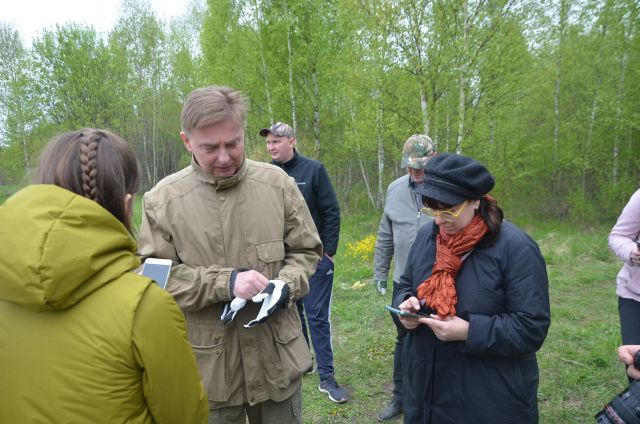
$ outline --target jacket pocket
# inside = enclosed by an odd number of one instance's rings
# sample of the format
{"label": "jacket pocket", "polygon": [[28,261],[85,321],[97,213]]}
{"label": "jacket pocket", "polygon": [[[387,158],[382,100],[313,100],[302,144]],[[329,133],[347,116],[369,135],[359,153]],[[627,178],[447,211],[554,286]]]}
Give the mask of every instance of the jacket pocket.
{"label": "jacket pocket", "polygon": [[261,242],[256,244],[256,250],[259,261],[259,267],[258,271],[271,278],[276,278],[284,260],[285,252],[284,244],[283,240],[272,240],[270,241]]}
{"label": "jacket pocket", "polygon": [[284,259],[285,252],[283,240],[272,240],[274,241],[269,241],[257,243],[256,246],[258,257],[262,262],[268,263],[285,260]]}
{"label": "jacket pocket", "polygon": [[311,359],[309,349],[302,334],[301,325],[297,311],[294,307],[282,311],[281,318],[273,323],[272,327],[274,336],[276,349],[282,374],[282,378],[278,378],[276,382],[277,386],[281,388],[286,388],[301,377],[304,370],[308,369],[311,365]]}
{"label": "jacket pocket", "polygon": [[[192,340],[192,346],[198,365],[203,383],[206,389],[209,401],[225,402],[229,397],[229,388],[226,362],[225,343],[225,336],[220,334],[216,335],[212,335],[213,329],[209,327],[202,327],[200,331],[209,333],[209,337],[196,338],[196,340]],[[198,332],[197,330],[191,333]]]}

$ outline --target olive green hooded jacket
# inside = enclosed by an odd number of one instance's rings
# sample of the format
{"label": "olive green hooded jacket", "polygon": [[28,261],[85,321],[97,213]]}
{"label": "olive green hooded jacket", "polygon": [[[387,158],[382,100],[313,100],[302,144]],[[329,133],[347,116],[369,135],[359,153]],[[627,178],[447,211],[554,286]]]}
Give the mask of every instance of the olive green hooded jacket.
{"label": "olive green hooded jacket", "polygon": [[148,279],[129,272],[139,265],[134,242],[121,222],[95,202],[53,185],[34,185],[21,190],[0,206],[0,423],[205,423],[208,415],[207,400],[199,376],[194,356],[187,341],[184,318],[171,296]]}

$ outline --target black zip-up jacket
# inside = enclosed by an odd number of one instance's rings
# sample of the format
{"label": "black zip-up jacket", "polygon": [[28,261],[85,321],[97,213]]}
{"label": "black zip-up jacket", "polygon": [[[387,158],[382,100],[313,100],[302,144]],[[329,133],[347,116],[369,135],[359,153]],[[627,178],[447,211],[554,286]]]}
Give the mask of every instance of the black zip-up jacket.
{"label": "black zip-up jacket", "polygon": [[302,156],[294,148],[294,156],[288,161],[284,163],[272,161],[274,165],[281,167],[289,176],[293,177],[305,200],[322,241],[324,253],[333,256],[336,252],[338,247],[340,224],[340,210],[337,198],[326,170],[319,161]]}

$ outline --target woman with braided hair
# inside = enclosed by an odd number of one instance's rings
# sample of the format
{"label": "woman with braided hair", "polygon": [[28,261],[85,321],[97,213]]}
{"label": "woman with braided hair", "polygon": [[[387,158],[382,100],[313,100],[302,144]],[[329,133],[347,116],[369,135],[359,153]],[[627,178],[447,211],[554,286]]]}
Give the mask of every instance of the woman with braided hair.
{"label": "woman with braided hair", "polygon": [[133,197],[139,187],[139,169],[134,153],[124,140],[106,130],[85,129],[61,134],[49,143],[41,156],[35,183],[19,191],[0,206],[0,336],[0,423],[46,422],[51,423],[205,423],[208,416],[208,405],[191,348],[187,340],[184,317],[172,297],[151,280],[133,272],[139,265],[131,229]]}
{"label": "woman with braided hair", "polygon": [[404,422],[413,424],[474,423],[538,423],[537,399],[538,371],[536,356],[546,337],[550,322],[548,283],[545,262],[536,243],[519,228],[503,219],[503,212],[489,193],[496,183],[487,168],[473,159],[455,154],[442,154],[433,157],[425,171],[424,183],[414,189],[423,197],[424,211],[434,216],[434,221],[420,228],[412,248],[393,303],[401,310],[425,315],[419,318],[399,316],[401,322],[408,330],[404,347]]}

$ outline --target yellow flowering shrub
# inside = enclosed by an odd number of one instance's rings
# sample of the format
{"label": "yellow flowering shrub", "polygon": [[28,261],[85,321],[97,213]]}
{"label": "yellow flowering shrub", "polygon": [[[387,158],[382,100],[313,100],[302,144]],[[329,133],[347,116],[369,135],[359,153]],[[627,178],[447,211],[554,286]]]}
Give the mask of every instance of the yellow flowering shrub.
{"label": "yellow flowering shrub", "polygon": [[364,260],[372,260],[374,251],[376,237],[375,234],[372,234],[367,236],[361,240],[346,244],[346,252],[348,256],[354,258]]}

